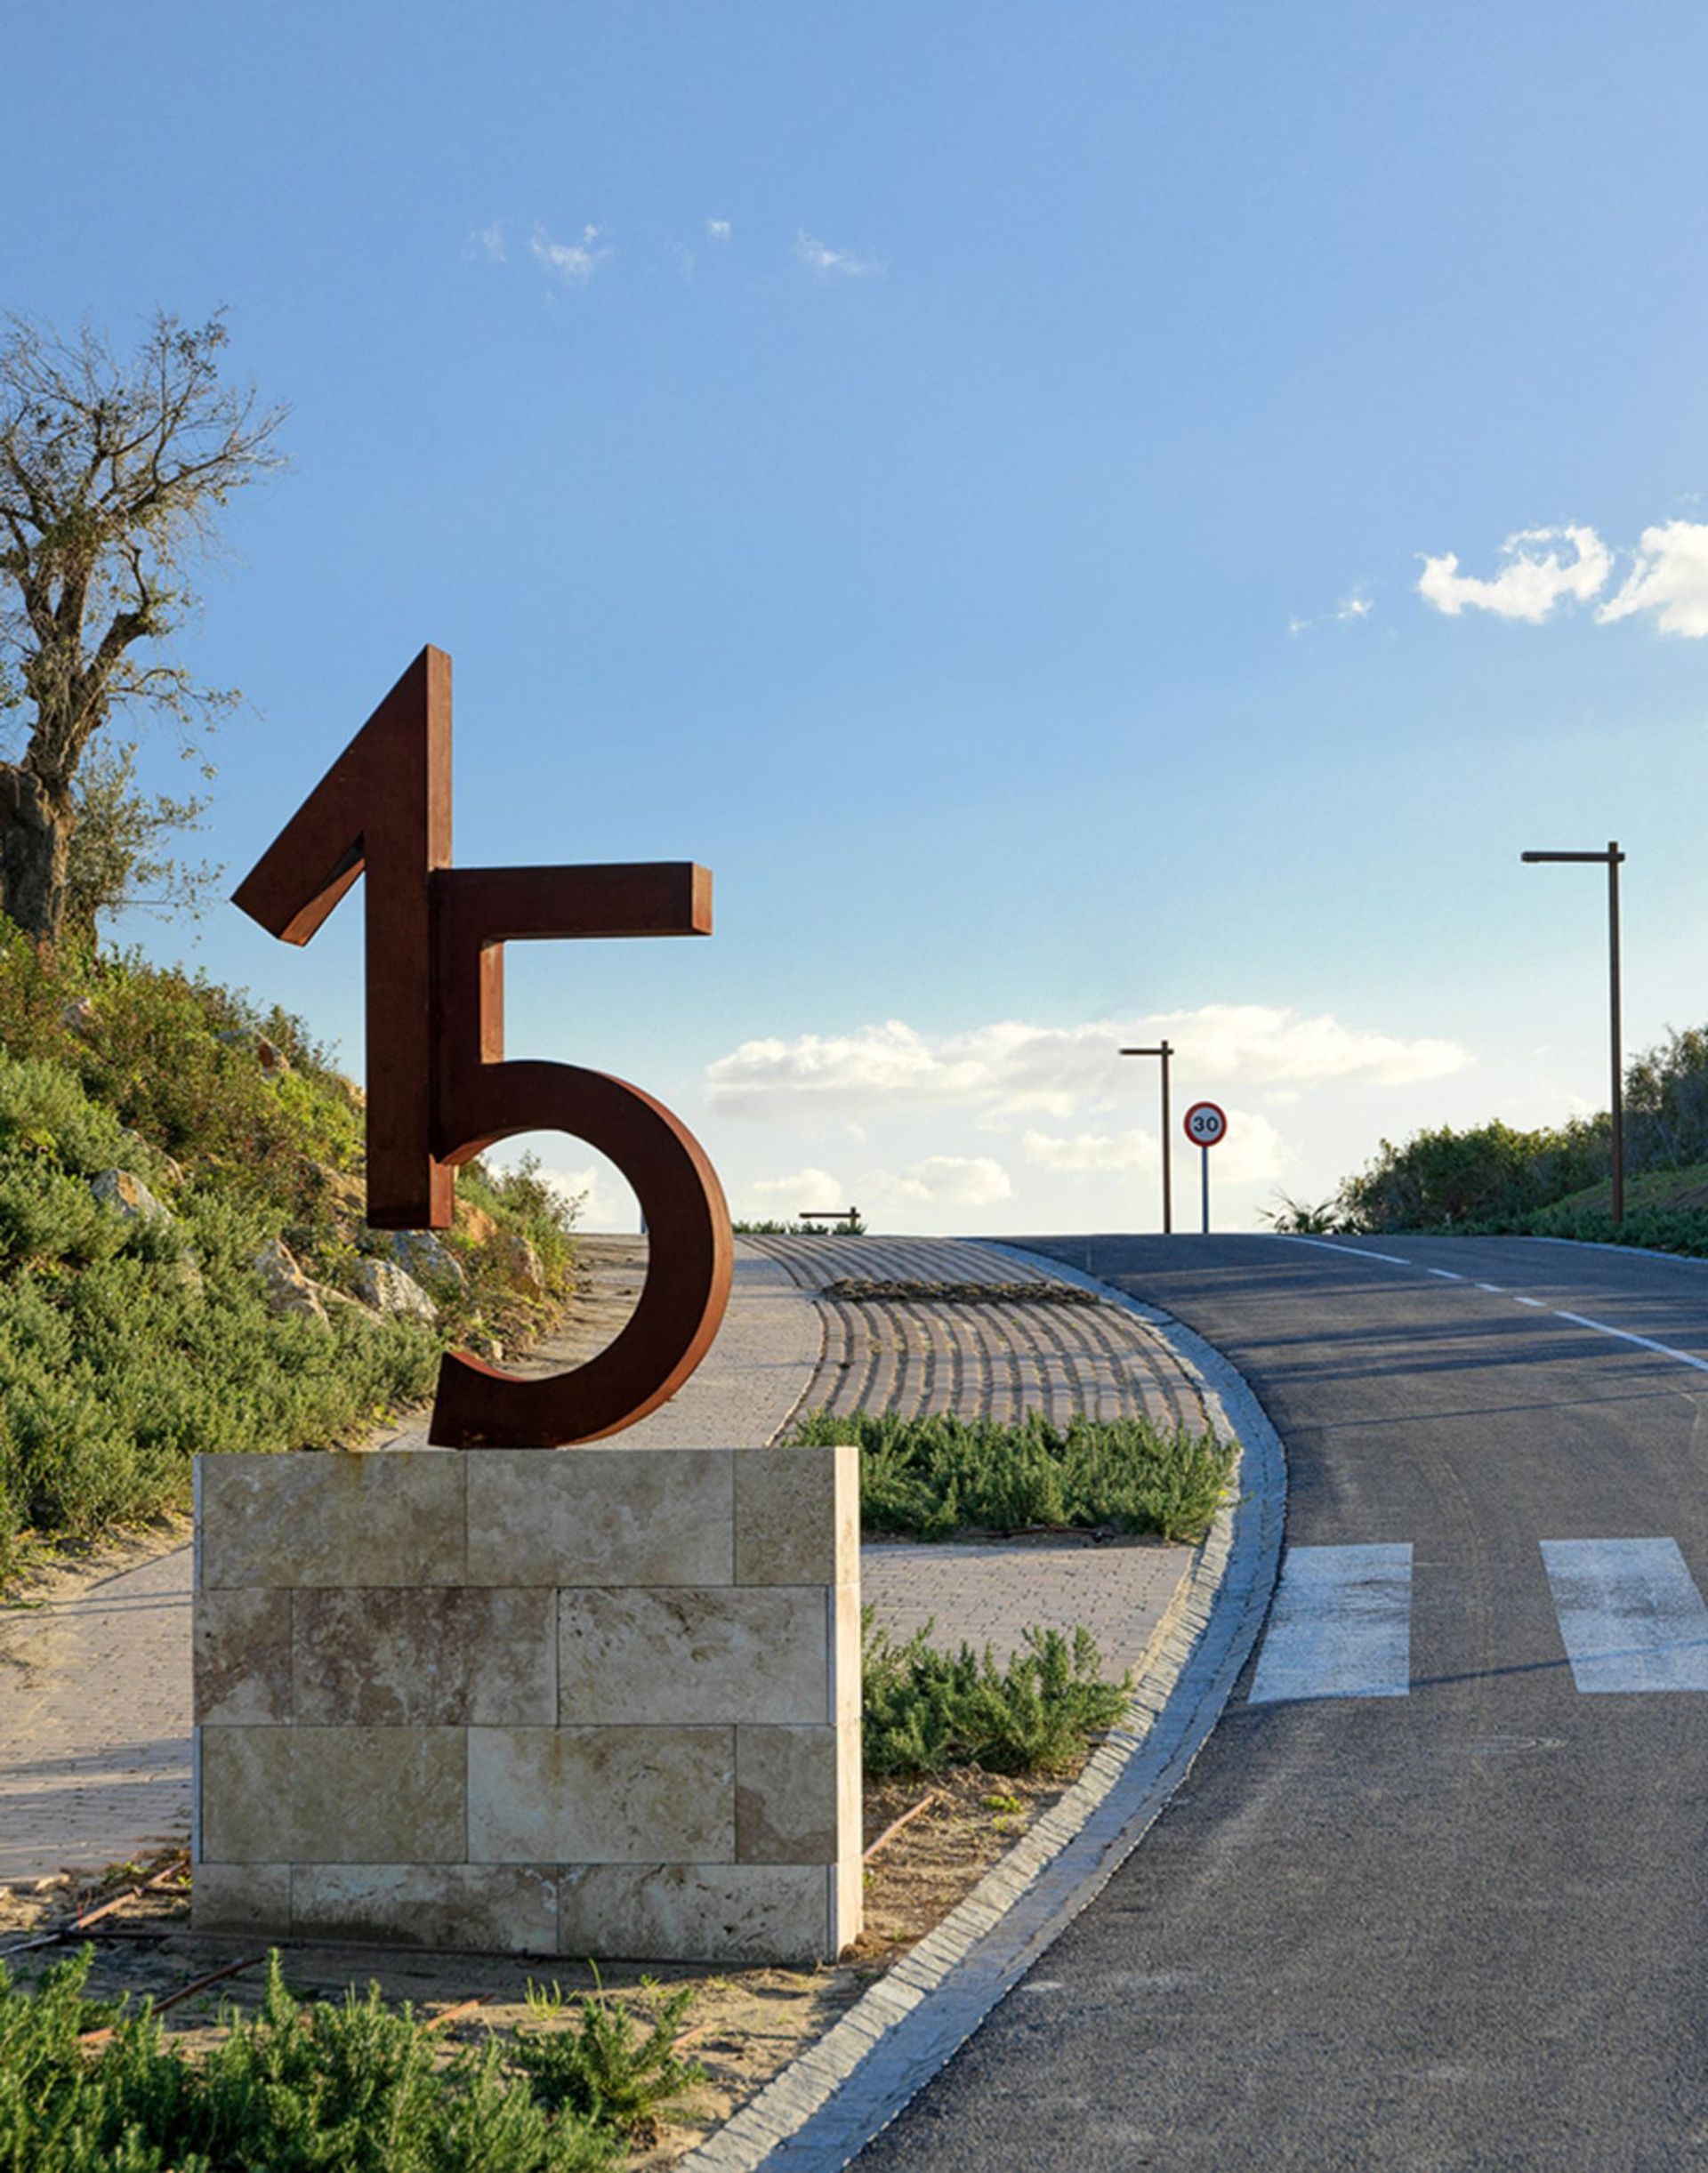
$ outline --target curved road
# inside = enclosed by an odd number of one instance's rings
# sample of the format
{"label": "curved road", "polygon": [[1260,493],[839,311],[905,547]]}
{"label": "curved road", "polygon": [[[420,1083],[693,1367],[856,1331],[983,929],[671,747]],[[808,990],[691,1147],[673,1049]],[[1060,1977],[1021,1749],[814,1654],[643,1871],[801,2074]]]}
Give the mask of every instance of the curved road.
{"label": "curved road", "polygon": [[1024,1242],[1179,1316],[1239,1367],[1277,1426],[1289,1454],[1288,1548],[1267,1633],[1188,1781],[1135,1855],[935,2083],[858,2159],[863,2173],[1118,2169],[1581,2169],[1586,2173],[1708,2166],[1708,1265],[1530,1240],[1107,1239]]}

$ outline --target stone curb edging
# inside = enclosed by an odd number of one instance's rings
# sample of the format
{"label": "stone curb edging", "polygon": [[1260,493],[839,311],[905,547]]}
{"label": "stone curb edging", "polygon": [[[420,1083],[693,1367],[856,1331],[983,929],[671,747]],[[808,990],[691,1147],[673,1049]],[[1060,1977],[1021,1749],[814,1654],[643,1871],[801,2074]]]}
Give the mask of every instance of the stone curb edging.
{"label": "stone curb edging", "polygon": [[1221,1509],[1146,1653],[1127,1725],[1106,1739],[1075,1784],[935,1930],[713,2136],[679,2162],[676,2173],[834,2172],[846,2165],[924,2087],[1112,1876],[1163,1810],[1213,1727],[1252,1648],[1274,1590],[1285,1519],[1285,1471],[1283,1445],[1251,1390],[1228,1360],[1180,1323],[1076,1270],[1014,1245],[997,1246],[1031,1269],[1092,1291],[1157,1327],[1181,1364],[1198,1377],[1213,1414],[1241,1443],[1237,1500]]}

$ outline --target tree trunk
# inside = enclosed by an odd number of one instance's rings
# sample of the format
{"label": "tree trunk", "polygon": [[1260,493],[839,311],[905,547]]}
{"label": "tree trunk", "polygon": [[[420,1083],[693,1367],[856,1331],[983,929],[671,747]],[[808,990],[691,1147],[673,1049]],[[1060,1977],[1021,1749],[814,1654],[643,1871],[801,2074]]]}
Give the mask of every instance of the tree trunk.
{"label": "tree trunk", "polygon": [[60,935],[66,903],[67,851],[75,820],[69,793],[54,792],[29,769],[15,764],[0,763],[0,909],[19,927],[40,941],[54,942]]}

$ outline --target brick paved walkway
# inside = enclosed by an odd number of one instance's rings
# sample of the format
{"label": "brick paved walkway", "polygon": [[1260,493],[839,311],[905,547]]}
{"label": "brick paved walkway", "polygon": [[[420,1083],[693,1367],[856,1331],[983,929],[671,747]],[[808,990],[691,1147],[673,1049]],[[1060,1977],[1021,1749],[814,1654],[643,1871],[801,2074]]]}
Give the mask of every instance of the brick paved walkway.
{"label": "brick paved walkway", "polygon": [[[680,1396],[630,1437],[662,1446],[710,1440],[736,1445],[775,1439],[802,1408],[943,1410],[1005,1418],[1035,1407],[1059,1420],[1078,1408],[1106,1417],[1144,1411],[1165,1424],[1206,1422],[1196,1387],[1159,1336],[1124,1308],[822,1300],[813,1294],[836,1278],[1003,1283],[1031,1278],[1004,1255],[959,1241],[829,1238],[741,1240],[735,1297],[718,1345]],[[136,1565],[55,1580],[44,1606],[0,1617],[0,1886],[120,1861],[188,1832],[189,1792],[189,1549],[181,1544]],[[1111,1669],[1136,1664],[1174,1592],[1191,1550],[1140,1542],[1104,1545],[1055,1541],[935,1548],[883,1544],[862,1549],[864,1593],[884,1626],[900,1637],[932,1620],[939,1641],[991,1642],[1004,1657],[1027,1624],[1090,1628]],[[639,1241],[591,1241],[597,1311],[619,1319],[645,1263]],[[421,1441],[424,1421],[397,1437]]]}

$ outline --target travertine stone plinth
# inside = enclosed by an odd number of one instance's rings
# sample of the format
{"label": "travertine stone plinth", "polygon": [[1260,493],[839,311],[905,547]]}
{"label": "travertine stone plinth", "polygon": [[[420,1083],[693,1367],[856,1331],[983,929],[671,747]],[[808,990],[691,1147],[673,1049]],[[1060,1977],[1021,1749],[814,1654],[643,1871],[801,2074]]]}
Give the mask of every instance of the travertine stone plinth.
{"label": "travertine stone plinth", "polygon": [[194,1921],[202,1929],[590,1956],[801,1963],[835,1956],[860,1930],[858,1453],[852,1447],[676,1451],[597,1446],[564,1451],[397,1452],[356,1456],[214,1456],[197,1459],[196,1617],[197,1817]]}

